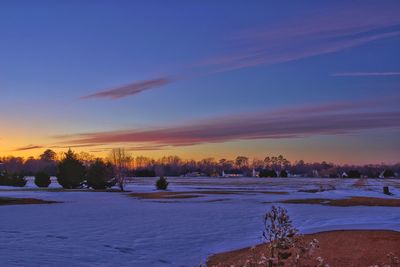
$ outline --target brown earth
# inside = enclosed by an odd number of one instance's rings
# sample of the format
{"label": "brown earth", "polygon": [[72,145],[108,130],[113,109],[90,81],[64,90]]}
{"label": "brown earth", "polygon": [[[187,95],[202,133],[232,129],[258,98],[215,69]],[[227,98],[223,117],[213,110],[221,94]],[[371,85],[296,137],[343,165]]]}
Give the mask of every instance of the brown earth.
{"label": "brown earth", "polygon": [[[339,267],[350,266],[348,267],[382,266],[392,264],[389,266],[400,266],[392,263],[393,258],[387,255],[392,252],[394,256],[400,257],[400,232],[385,230],[344,230],[342,231],[331,231],[305,235],[304,238],[306,242],[316,239],[319,241],[319,248],[313,253],[313,259],[319,256],[323,258],[325,263],[332,267]],[[224,266],[228,267],[245,266],[247,259],[254,259],[258,262],[262,254],[268,254],[265,243],[251,248],[246,248],[238,250],[216,254],[210,257],[207,262],[207,267],[220,267]],[[260,264],[251,266],[266,266]]]}
{"label": "brown earth", "polygon": [[206,195],[221,195],[244,194],[278,194],[280,195],[285,194],[289,194],[287,192],[275,191],[256,191],[250,190],[246,191],[228,190],[220,190],[222,191],[214,190],[205,190],[201,191],[181,191],[177,192],[165,191],[150,192],[140,193],[130,193],[129,196],[138,198],[143,199],[163,199],[186,198],[193,198],[200,197]]}
{"label": "brown earth", "polygon": [[39,199],[31,198],[14,198],[4,197],[0,197],[0,205],[12,205],[31,204],[46,204],[59,203],[61,202],[43,200]]}
{"label": "brown earth", "polygon": [[352,186],[355,187],[360,188],[365,187],[367,183],[367,179],[361,178],[357,180],[356,181]]}
{"label": "brown earth", "polygon": [[352,206],[377,206],[396,207],[400,207],[400,199],[390,198],[386,198],[364,197],[349,197],[351,198],[339,199],[325,199],[321,198],[301,199],[293,199],[280,201],[280,203],[295,204],[317,204],[335,206],[347,207]]}

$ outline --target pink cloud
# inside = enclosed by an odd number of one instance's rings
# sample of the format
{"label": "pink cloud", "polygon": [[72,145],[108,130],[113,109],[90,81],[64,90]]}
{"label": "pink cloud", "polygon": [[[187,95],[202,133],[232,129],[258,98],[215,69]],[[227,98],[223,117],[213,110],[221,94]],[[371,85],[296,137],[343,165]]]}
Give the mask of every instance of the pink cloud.
{"label": "pink cloud", "polygon": [[81,97],[81,99],[107,98],[112,99],[117,99],[137,94],[144,91],[164,86],[172,82],[172,79],[165,77],[158,78],[136,82],[120,87],[110,89],[102,91],[85,96]]}
{"label": "pink cloud", "polygon": [[227,46],[230,51],[201,61],[197,66],[208,69],[212,72],[220,72],[262,65],[274,64],[292,61],[315,56],[338,52],[347,49],[363,45],[376,40],[398,37],[400,32],[389,28],[400,24],[399,6],[381,5],[377,3],[359,5],[347,4],[340,9],[332,9],[322,10],[316,14],[305,14],[301,17],[291,19],[281,22],[243,31],[236,34],[234,38],[230,39]]}
{"label": "pink cloud", "polygon": [[[127,130],[81,134],[70,136],[62,142],[66,144],[128,144],[141,143],[146,147],[157,149],[168,146],[187,146],[206,143],[216,143],[239,140],[296,138],[319,135],[333,135],[349,133],[372,129],[389,128],[400,128],[400,111],[371,111],[366,107],[375,107],[369,103],[359,102],[352,106],[348,103],[335,103],[324,105],[319,105],[307,107],[292,108],[285,110],[280,110],[241,114],[205,120],[169,127],[161,127],[157,129]],[[357,113],[352,109],[358,109]]]}
{"label": "pink cloud", "polygon": [[[208,57],[190,65],[185,65],[177,76],[181,77],[192,78],[210,74],[263,65],[268,65],[294,61],[317,56],[329,54],[364,45],[377,40],[400,37],[400,31],[393,30],[393,26],[400,26],[400,6],[388,3],[382,4],[378,2],[372,2],[360,4],[344,2],[341,8],[331,8],[308,14],[304,14],[300,17],[287,19],[276,23],[239,31],[232,33],[225,48],[227,52]],[[139,81],[123,86],[102,91],[81,97],[81,99],[95,99],[99,98],[118,99],[140,93],[146,90],[162,87],[175,81],[169,77],[159,77],[154,79]],[[397,75],[396,72],[384,74],[372,73],[369,76]],[[344,75],[338,74],[333,76],[368,76],[361,73],[355,73],[356,75]]]}

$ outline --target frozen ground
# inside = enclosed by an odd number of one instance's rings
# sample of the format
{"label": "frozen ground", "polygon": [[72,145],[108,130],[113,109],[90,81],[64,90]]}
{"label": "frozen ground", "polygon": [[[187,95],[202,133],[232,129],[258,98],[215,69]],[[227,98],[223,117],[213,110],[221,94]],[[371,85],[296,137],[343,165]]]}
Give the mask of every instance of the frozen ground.
{"label": "frozen ground", "polygon": [[[36,189],[31,180],[28,185],[28,189],[19,189],[8,187],[0,187],[0,197],[31,197],[49,200],[64,201],[60,204],[0,206],[0,266],[151,266],[198,266],[209,254],[256,244],[261,240],[263,214],[272,206],[263,202],[295,198],[343,198],[349,196],[364,196],[400,198],[400,180],[386,180],[372,179],[360,187],[355,187],[356,180],[294,178],[282,179],[238,178],[200,178],[170,178],[170,191],[242,191],[242,193],[226,194],[205,194],[198,198],[149,200],[138,199],[131,197],[126,193],[96,192],[54,192]],[[389,229],[400,230],[400,208],[378,207],[338,207],[314,205],[284,204],[295,224],[304,233],[336,229]],[[141,178],[128,185],[127,189],[136,192],[150,192],[154,190],[154,178]],[[332,185],[337,189],[314,193],[297,192],[301,190],[324,188],[333,189]],[[382,185],[389,185],[391,190],[395,195],[390,197],[382,194]],[[283,191],[289,194],[266,194],[259,191]],[[54,182],[51,187],[59,187]]]}

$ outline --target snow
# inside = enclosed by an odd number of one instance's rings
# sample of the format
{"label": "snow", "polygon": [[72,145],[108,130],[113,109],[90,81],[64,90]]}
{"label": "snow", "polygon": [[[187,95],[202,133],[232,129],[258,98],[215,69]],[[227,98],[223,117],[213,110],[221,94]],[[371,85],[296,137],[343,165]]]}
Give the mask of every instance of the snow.
{"label": "snow", "polygon": [[[263,216],[272,204],[268,202],[297,198],[343,198],[351,196],[362,196],[400,198],[400,180],[370,179],[363,188],[353,187],[356,180],[348,179],[274,178],[270,179],[250,178],[209,178],[203,177],[185,178],[169,178],[171,191],[197,191],[210,190],[227,191],[232,190],[245,192],[241,194],[205,194],[198,198],[161,200],[146,200],[130,197],[127,193],[111,192],[86,192],[82,191],[64,192],[38,190],[30,179],[26,188],[0,187],[0,197],[30,197],[64,202],[56,204],[0,206],[0,266],[175,266],[197,266],[213,253],[254,245],[261,241]],[[316,205],[280,204],[287,209],[295,225],[304,233],[340,229],[387,229],[400,230],[400,208],[388,207],[337,207]],[[134,192],[153,192],[155,178],[136,178],[126,188]],[[331,184],[337,189],[314,193],[297,192],[306,189],[328,188]],[[382,185],[388,185],[395,196],[382,195]],[[263,194],[257,191],[284,191],[290,193],[285,195],[271,194]],[[60,187],[54,180],[51,188]]]}

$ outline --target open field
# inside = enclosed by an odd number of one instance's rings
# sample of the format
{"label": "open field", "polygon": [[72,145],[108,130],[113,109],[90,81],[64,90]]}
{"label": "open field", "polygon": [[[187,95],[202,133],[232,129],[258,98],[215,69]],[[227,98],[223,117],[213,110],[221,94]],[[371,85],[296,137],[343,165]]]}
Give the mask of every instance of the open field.
{"label": "open field", "polygon": [[[1,218],[0,223],[0,266],[197,266],[213,254],[255,245],[261,242],[263,215],[273,205],[281,205],[288,210],[295,226],[304,234],[332,230],[355,229],[380,229],[400,231],[400,207],[396,205],[383,205],[387,203],[398,203],[400,196],[400,180],[391,179],[387,180],[371,179],[360,182],[356,179],[274,178],[270,179],[252,178],[215,178],[198,177],[194,178],[169,178],[170,186],[168,191],[160,193],[154,190],[155,178],[135,178],[126,188],[131,192],[99,192],[95,193],[79,190],[68,191],[60,190],[56,183],[52,183],[50,190],[37,190],[30,180],[26,188],[0,187],[0,197],[29,198],[62,202],[55,204],[29,205],[0,205]],[[325,201],[349,203],[347,199],[359,199],[357,205],[326,205]],[[376,206],[367,205],[371,198],[377,198],[382,205]],[[383,195],[382,190],[383,185],[389,186],[392,196]],[[291,200],[301,202],[295,204],[282,202]],[[313,204],[309,204],[303,199],[314,199]],[[315,199],[324,200],[318,203]]]}

